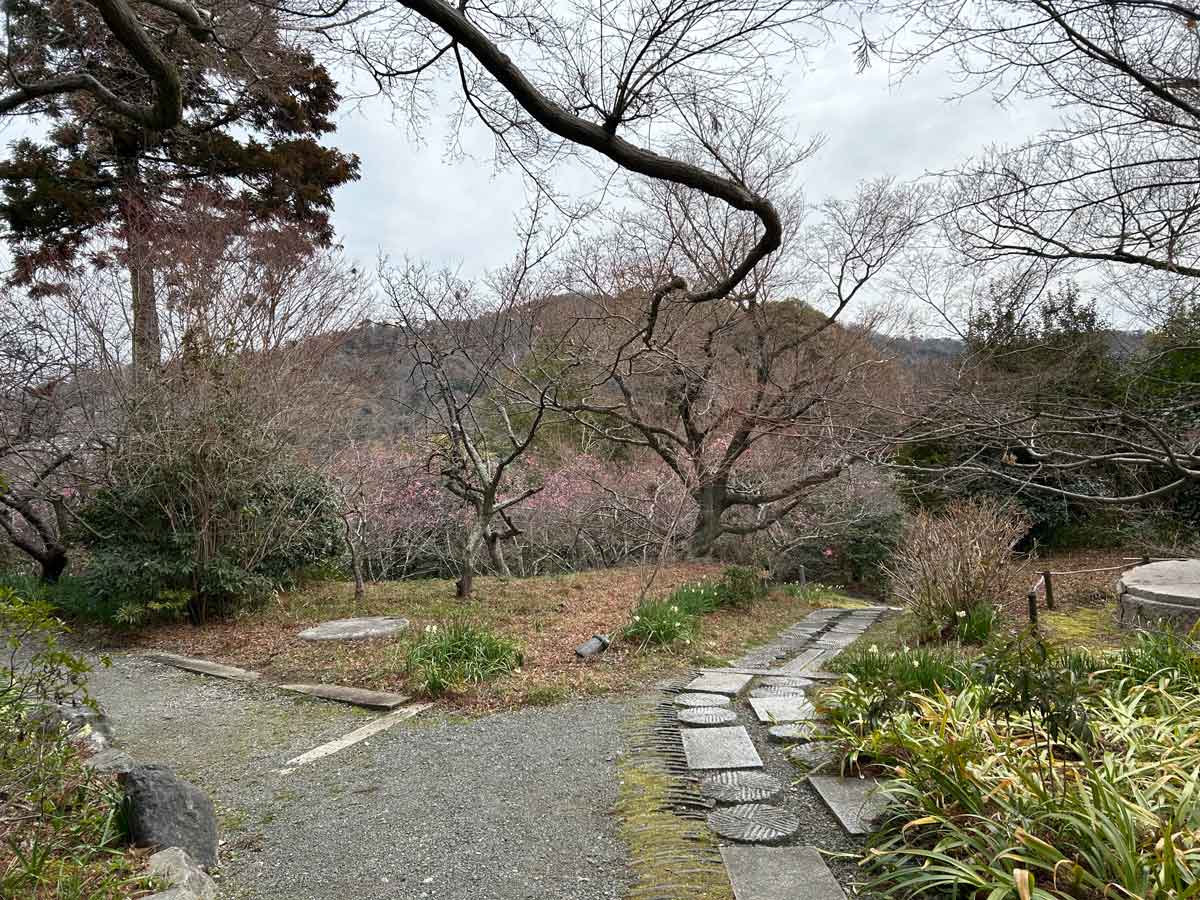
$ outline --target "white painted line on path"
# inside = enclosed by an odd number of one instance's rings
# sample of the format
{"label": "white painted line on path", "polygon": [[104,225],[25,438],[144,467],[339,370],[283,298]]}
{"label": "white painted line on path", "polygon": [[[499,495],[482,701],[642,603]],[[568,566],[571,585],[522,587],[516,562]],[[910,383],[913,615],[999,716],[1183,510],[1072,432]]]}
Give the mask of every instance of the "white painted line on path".
{"label": "white painted line on path", "polygon": [[279,770],[279,774],[287,775],[300,767],[317,760],[333,755],[374,735],[386,730],[432,706],[431,702],[404,707],[384,715],[337,739],[317,747],[288,761],[283,769]]}

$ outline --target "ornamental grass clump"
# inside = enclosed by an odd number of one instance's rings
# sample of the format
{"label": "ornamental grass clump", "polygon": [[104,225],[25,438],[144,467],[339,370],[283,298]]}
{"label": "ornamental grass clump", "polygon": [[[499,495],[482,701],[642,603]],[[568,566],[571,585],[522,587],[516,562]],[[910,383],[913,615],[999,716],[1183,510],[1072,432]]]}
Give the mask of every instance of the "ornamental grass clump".
{"label": "ornamental grass clump", "polygon": [[893,562],[885,568],[893,598],[907,608],[915,618],[923,638],[953,638],[959,630],[961,619],[970,617],[973,628],[968,635],[972,640],[989,635],[994,618],[988,614],[1002,603],[1023,593],[1024,570],[1013,560],[1012,549],[1029,528],[1028,519],[993,500],[958,502],[937,513],[922,511],[916,515]]}
{"label": "ornamental grass clump", "polygon": [[638,642],[643,645],[670,645],[679,642],[689,644],[699,631],[698,615],[677,603],[673,597],[665,600],[642,600],[635,609],[623,633],[626,639]]}
{"label": "ornamental grass clump", "polygon": [[1021,900],[1091,900],[1105,897],[1156,900],[1200,896],[1200,697],[1195,646],[1171,635],[1144,635],[1120,652],[1053,651],[1031,634],[990,647],[959,672],[960,680],[940,678],[933,688],[906,691],[903,703],[889,705],[880,699],[894,696],[897,670],[889,665],[856,665],[856,675],[822,693],[821,702],[832,710],[828,731],[849,764],[884,778],[889,805],[864,859],[864,895],[885,898],[1017,898]]}
{"label": "ornamental grass clump", "polygon": [[404,647],[405,668],[412,684],[417,690],[431,697],[460,692],[467,688],[511,673],[519,668],[523,661],[522,651],[515,641],[467,618],[455,618],[442,623],[429,625]]}

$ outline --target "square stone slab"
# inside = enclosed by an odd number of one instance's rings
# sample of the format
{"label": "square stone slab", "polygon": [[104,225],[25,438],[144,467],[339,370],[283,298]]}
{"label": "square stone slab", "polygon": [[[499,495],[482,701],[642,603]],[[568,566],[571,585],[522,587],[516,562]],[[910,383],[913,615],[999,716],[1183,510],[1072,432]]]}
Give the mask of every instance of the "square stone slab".
{"label": "square stone slab", "polygon": [[795,696],[751,698],[749,702],[760,722],[773,723],[805,721],[817,718],[817,711],[804,695]]}
{"label": "square stone slab", "polygon": [[808,780],[848,833],[852,835],[868,835],[874,830],[873,823],[886,810],[886,798],[877,790],[879,782],[875,779],[849,778],[829,776],[810,776]]}
{"label": "square stone slab", "polygon": [[800,674],[817,669],[820,663],[833,655],[829,648],[815,647],[804,651],[792,660],[780,667],[780,674]]}
{"label": "square stone slab", "polygon": [[721,847],[721,854],[729,875],[736,900],[845,900],[845,894],[819,854],[814,848],[801,846],[780,848],[732,845]]}
{"label": "square stone slab", "polygon": [[689,768],[695,770],[761,768],[763,763],[748,733],[743,726],[683,730],[681,734]]}
{"label": "square stone slab", "polygon": [[751,681],[753,676],[732,672],[705,672],[686,685],[685,690],[689,692],[716,693],[736,697],[744,691]]}

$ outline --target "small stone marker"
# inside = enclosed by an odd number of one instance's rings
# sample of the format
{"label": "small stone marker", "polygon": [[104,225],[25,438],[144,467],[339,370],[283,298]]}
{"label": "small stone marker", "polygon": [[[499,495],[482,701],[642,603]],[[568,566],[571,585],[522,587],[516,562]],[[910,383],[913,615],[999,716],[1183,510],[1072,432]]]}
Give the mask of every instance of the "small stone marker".
{"label": "small stone marker", "polygon": [[164,652],[147,653],[147,658],[179,669],[226,679],[249,682],[259,680],[261,676],[256,672],[212,662],[202,659],[192,658]]}
{"label": "small stone marker", "polygon": [[779,848],[729,845],[721,847],[721,854],[732,884],[735,900],[845,900],[845,894],[817,850],[807,846]]}
{"label": "small stone marker", "polygon": [[588,641],[576,648],[575,652],[576,656],[586,659],[596,656],[604,652],[610,646],[611,640],[610,635],[599,634],[595,634]]}
{"label": "small stone marker", "polygon": [[852,835],[865,835],[873,832],[873,824],[886,809],[887,799],[878,789],[879,783],[873,779],[810,776],[808,780],[848,833]]}
{"label": "small stone marker", "polygon": [[704,672],[686,686],[686,691],[715,693],[734,697],[739,696],[746,688],[752,680],[752,676],[742,674],[734,672]]}
{"label": "small stone marker", "polygon": [[409,699],[407,696],[336,685],[314,684],[281,684],[282,689],[320,698],[369,708],[389,710],[399,707]]}
{"label": "small stone marker", "polygon": [[763,763],[745,727],[737,726],[682,730],[681,734],[683,745],[689,768],[695,770],[761,768]]}
{"label": "small stone marker", "polygon": [[817,711],[802,693],[794,696],[751,698],[749,702],[760,722],[768,723],[805,721],[817,718]]}
{"label": "small stone marker", "polygon": [[409,620],[397,617],[362,617],[335,620],[319,624],[300,632],[298,637],[307,641],[344,641],[388,637],[408,628]]}
{"label": "small stone marker", "polygon": [[790,722],[771,726],[768,730],[768,735],[770,739],[777,742],[798,743],[809,741],[816,730],[811,722]]}
{"label": "small stone marker", "polygon": [[749,696],[753,699],[780,697],[805,697],[804,688],[778,685],[764,685],[755,688],[751,691]]}
{"label": "small stone marker", "polygon": [[700,784],[700,794],[719,803],[738,804],[766,802],[774,801],[784,793],[784,785],[779,780],[762,772],[750,771],[718,772],[706,778]]}
{"label": "small stone marker", "polygon": [[720,837],[741,842],[766,844],[775,843],[788,839],[799,829],[800,822],[797,816],[783,809],[763,804],[744,804],[716,810],[708,815],[708,825]]}
{"label": "small stone marker", "polygon": [[679,693],[674,699],[675,705],[686,707],[718,707],[730,705],[730,698],[720,694],[710,693]]}
{"label": "small stone marker", "polygon": [[680,710],[677,715],[677,720],[683,724],[699,727],[712,727],[731,724],[737,721],[737,715],[730,709],[722,707],[688,707]]}

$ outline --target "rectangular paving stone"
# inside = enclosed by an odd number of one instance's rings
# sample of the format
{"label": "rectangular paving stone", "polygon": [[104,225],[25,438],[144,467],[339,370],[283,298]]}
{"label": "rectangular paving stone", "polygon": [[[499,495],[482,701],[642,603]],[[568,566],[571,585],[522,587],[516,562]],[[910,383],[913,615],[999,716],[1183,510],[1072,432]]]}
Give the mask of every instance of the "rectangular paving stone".
{"label": "rectangular paving stone", "polygon": [[400,706],[408,700],[408,696],[336,685],[318,684],[281,684],[282,689],[320,698],[368,708],[391,710]]}
{"label": "rectangular paving stone", "polygon": [[764,723],[806,721],[817,717],[816,710],[808,700],[802,695],[793,696],[752,698],[749,701],[759,721]]}
{"label": "rectangular paving stone", "polygon": [[685,690],[691,692],[714,693],[735,697],[739,696],[747,688],[753,677],[739,673],[726,671],[727,672],[705,672],[686,685]]}
{"label": "rectangular paving stone", "polygon": [[734,666],[727,669],[709,670],[702,669],[698,671],[730,671],[753,676],[779,676],[798,675],[805,678],[816,680],[835,681],[840,680],[843,676],[838,674],[819,670],[807,671],[800,673],[791,673],[784,671],[780,668],[775,668],[763,666]]}
{"label": "rectangular paving stone", "polygon": [[761,768],[763,763],[746,729],[741,726],[682,730],[681,735],[689,768],[695,770]]}
{"label": "rectangular paving stone", "polygon": [[165,652],[148,653],[146,658],[186,671],[232,680],[249,682],[260,680],[260,673],[221,664],[202,659],[192,658]]}
{"label": "rectangular paving stone", "polygon": [[822,663],[833,655],[832,648],[822,647],[814,647],[804,651],[793,659],[780,667],[781,672],[787,674],[804,674],[810,670],[817,670]]}
{"label": "rectangular paving stone", "polygon": [[844,892],[816,849],[808,846],[782,847],[743,846],[721,846],[721,854],[733,887],[735,900],[845,900]]}
{"label": "rectangular paving stone", "polygon": [[886,798],[877,790],[879,782],[875,779],[847,778],[828,776],[810,776],[808,780],[848,833],[852,835],[867,835],[874,831],[873,824],[886,809]]}

